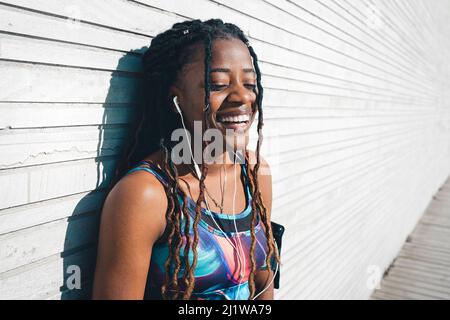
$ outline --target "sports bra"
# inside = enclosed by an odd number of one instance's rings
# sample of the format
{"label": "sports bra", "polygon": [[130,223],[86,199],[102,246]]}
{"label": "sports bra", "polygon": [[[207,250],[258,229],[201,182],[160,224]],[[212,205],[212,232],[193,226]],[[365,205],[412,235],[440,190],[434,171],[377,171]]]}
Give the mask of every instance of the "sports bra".
{"label": "sports bra", "polygon": [[[247,300],[251,294],[248,281],[251,269],[250,251],[251,241],[250,227],[252,215],[250,183],[249,183],[244,162],[241,166],[241,177],[243,181],[246,198],[246,207],[241,213],[235,214],[237,234],[233,219],[233,214],[217,213],[201,207],[201,216],[198,226],[197,264],[194,271],[195,283],[190,300]],[[144,299],[162,299],[161,288],[165,281],[165,263],[169,254],[169,248],[167,238],[163,235],[153,246],[144,295]],[[255,226],[255,233],[256,239],[255,254],[256,270],[262,270],[267,269],[266,261],[267,243],[262,221],[257,214]],[[154,175],[163,185],[168,186],[168,176],[158,167],[150,162],[142,161],[126,173],[130,173],[139,170],[144,170]],[[193,221],[195,217],[196,202],[187,195],[187,208],[190,218],[190,227],[189,231],[190,239],[193,239]],[[183,241],[180,251],[180,261],[183,262],[185,242],[184,229],[187,220],[181,215],[181,232]],[[238,254],[221,232],[217,225],[222,229],[240,253],[241,260]],[[185,269],[184,263],[180,263],[179,279],[181,279]],[[180,189],[177,196],[181,207],[183,203],[183,197]],[[193,260],[193,254],[191,249],[188,256],[190,264]],[[273,269],[273,260],[272,256],[271,264]],[[241,281],[241,271],[244,275]]]}

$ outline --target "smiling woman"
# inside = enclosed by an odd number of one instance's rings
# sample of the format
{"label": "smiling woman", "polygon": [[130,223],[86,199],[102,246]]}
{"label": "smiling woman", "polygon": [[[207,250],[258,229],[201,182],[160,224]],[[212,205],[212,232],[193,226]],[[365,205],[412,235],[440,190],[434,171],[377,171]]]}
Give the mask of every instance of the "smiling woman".
{"label": "smiling woman", "polygon": [[[260,155],[263,122],[262,105],[263,91],[257,56],[242,31],[235,25],[216,19],[206,21],[194,20],[174,24],[172,28],[156,36],[144,56],[146,95],[145,103],[137,114],[135,129],[103,207],[93,294],[93,299],[273,299],[274,277],[280,262],[279,256],[272,234],[270,215],[272,199],[272,181],[268,165]],[[175,162],[173,131],[181,128],[187,131],[194,139],[211,129],[221,132],[226,149],[214,155],[216,161],[205,163],[203,153],[209,143],[202,138],[200,157],[189,145],[190,161]],[[258,140],[256,152],[247,150],[249,131],[258,113]],[[195,132],[196,122],[202,123],[201,132]]]}

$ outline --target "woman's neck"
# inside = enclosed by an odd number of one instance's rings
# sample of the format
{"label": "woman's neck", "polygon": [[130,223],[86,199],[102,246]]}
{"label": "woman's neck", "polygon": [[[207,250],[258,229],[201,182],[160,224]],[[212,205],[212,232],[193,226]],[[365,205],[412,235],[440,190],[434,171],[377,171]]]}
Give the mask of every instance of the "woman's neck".
{"label": "woman's neck", "polygon": [[[242,164],[245,158],[243,154],[238,152],[239,156],[237,156],[231,152],[223,152],[222,154],[218,155],[213,158],[204,160],[207,167],[207,175],[215,176],[220,174],[223,169],[233,168],[234,165]],[[176,166],[180,174],[190,172],[197,177],[197,176],[194,164],[192,162],[188,164],[180,164]],[[203,164],[199,164],[200,173],[202,170]],[[232,154],[230,157],[230,153]]]}

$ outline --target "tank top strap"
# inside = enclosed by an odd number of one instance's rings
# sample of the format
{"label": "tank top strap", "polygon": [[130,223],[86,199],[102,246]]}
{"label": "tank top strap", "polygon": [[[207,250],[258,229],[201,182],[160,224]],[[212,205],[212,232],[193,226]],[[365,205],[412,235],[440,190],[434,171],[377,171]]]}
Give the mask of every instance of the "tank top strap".
{"label": "tank top strap", "polygon": [[155,165],[155,164],[145,160],[143,160],[139,162],[137,166],[131,169],[127,172],[127,174],[135,171],[142,170],[152,173],[166,188],[169,184],[169,180],[165,172]]}
{"label": "tank top strap", "polygon": [[244,178],[244,185],[245,191],[247,195],[247,200],[248,198],[249,202],[252,197],[250,178],[247,173],[247,168],[248,164],[244,158],[243,164],[242,162],[241,165],[241,172]]}

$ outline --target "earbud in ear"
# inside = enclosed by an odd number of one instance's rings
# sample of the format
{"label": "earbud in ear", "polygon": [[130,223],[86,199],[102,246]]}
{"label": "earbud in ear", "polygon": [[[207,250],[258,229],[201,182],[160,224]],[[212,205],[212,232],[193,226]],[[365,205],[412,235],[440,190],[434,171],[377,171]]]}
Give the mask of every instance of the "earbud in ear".
{"label": "earbud in ear", "polygon": [[178,104],[178,100],[177,96],[174,96],[173,101],[176,108],[178,112],[178,114],[179,112],[181,116],[182,112]]}

